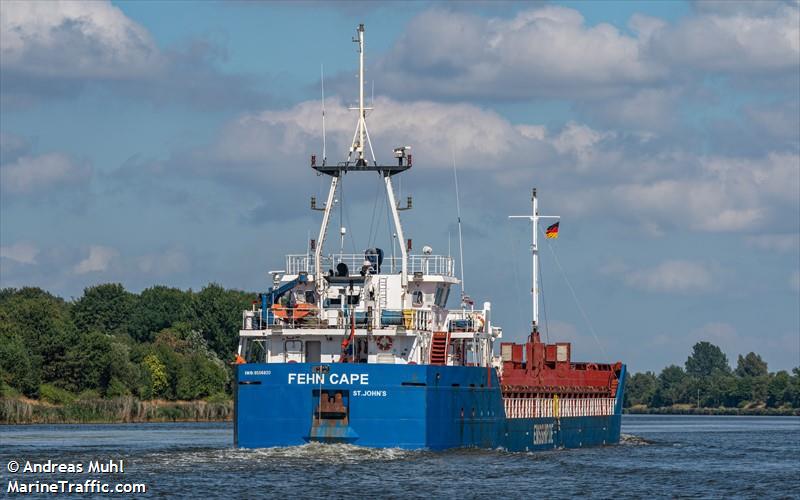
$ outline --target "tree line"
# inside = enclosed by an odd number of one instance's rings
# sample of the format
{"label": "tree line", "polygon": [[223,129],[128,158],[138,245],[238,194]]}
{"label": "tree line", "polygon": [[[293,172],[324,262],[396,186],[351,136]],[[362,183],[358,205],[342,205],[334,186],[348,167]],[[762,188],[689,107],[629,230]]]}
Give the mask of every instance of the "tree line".
{"label": "tree line", "polygon": [[703,341],[695,344],[683,367],[675,365],[666,366],[658,375],[650,371],[626,376],[624,407],[643,406],[651,408],[661,408],[679,405],[689,405],[701,408],[751,408],[755,407],[778,408],[800,408],[800,367],[795,367],[791,373],[783,370],[772,373],[768,371],[768,366],[761,356],[753,352],[738,356],[736,368],[732,369],[724,352],[716,345]]}
{"label": "tree line", "polygon": [[[254,294],[210,284],[197,292],[162,286],[148,288],[137,294],[129,292],[119,283],[87,287],[80,298],[67,301],[38,288],[0,289],[0,396],[22,395],[55,403],[66,403],[79,396],[107,398],[130,396],[140,399],[190,400],[228,397],[231,393],[231,360],[236,349],[242,311],[251,305]],[[708,342],[698,342],[683,366],[670,365],[659,373],[645,372],[626,376],[625,406],[668,407],[679,405],[738,408],[757,406],[772,408],[800,408],[800,368],[772,373],[759,355],[752,352],[738,357],[736,369],[732,369],[722,349]]]}
{"label": "tree line", "polygon": [[129,292],[120,284],[102,284],[86,288],[80,298],[68,301],[37,288],[0,289],[0,395],[39,398],[55,403],[65,403],[79,396],[110,398],[129,395],[140,399],[193,400],[207,398],[226,398],[230,391],[231,370],[228,364],[236,348],[242,310],[250,306],[254,294],[210,284],[197,292],[156,285],[137,294]]}

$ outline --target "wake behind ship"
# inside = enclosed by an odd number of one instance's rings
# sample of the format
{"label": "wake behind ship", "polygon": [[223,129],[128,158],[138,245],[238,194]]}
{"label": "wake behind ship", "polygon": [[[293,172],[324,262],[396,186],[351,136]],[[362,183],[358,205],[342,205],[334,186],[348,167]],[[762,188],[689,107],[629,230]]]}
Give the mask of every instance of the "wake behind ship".
{"label": "wake behind ship", "polygon": [[[393,163],[378,164],[369,139],[364,102],[364,24],[357,28],[359,63],[359,92],[358,121],[347,159],[334,165],[311,156],[311,168],[331,178],[327,198],[321,208],[312,197],[312,208],[323,212],[318,238],[310,241],[306,253],[286,256],[285,269],[273,274],[273,284],[243,316],[236,366],[234,445],[249,448],[299,445],[314,441],[376,447],[424,448],[437,450],[458,447],[484,447],[523,451],[615,444],[619,442],[625,367],[620,363],[573,363],[570,343],[542,343],[538,329],[538,296],[533,286],[533,328],[526,344],[500,342],[499,356],[493,347],[502,337],[502,329],[494,324],[489,301],[478,308],[463,292],[458,309],[446,308],[452,287],[460,285],[451,256],[434,255],[430,247],[423,247],[421,255],[411,255],[412,241],[405,239],[399,212],[411,207],[410,197],[405,208],[396,202],[392,178],[413,167],[409,146],[395,147]],[[325,244],[338,189],[346,173],[377,174],[384,185],[400,255],[389,256],[380,248],[368,248],[363,254],[325,253]],[[540,218],[534,189],[530,219],[533,227],[533,281],[536,285],[538,223]]]}

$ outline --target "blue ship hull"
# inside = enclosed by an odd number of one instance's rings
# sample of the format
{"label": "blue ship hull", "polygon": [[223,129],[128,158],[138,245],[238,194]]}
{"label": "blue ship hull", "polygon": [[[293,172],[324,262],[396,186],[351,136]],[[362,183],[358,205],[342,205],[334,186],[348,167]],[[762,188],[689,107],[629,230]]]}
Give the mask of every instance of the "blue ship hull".
{"label": "blue ship hull", "polygon": [[[360,446],[439,450],[462,447],[502,448],[511,451],[526,451],[606,445],[619,443],[625,367],[621,373],[613,415],[560,418],[506,418],[498,379],[495,371],[479,367],[364,364],[244,364],[237,367],[234,427],[234,443],[236,447],[253,448],[301,445],[313,441],[354,444]],[[320,398],[340,392],[347,417],[338,420],[314,419]]]}

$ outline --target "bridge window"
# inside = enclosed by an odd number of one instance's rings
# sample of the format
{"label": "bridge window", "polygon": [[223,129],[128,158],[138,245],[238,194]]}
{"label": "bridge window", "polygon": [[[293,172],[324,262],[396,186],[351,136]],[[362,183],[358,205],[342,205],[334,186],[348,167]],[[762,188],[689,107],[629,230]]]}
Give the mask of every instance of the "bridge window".
{"label": "bridge window", "polygon": [[437,287],[434,299],[434,303],[439,307],[444,307],[446,306],[449,294],[449,286],[439,285]]}

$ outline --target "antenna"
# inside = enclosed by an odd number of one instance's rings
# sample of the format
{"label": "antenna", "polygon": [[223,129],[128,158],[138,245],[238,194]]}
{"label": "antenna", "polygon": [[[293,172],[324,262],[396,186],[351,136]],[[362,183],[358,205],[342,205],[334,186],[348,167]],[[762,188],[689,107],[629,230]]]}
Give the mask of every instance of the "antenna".
{"label": "antenna", "polygon": [[463,248],[462,225],[460,207],[460,201],[458,183],[454,149],[451,150],[452,154],[453,171],[454,175],[456,195],[457,209],[458,237],[459,237],[459,252],[461,285],[460,283],[461,291],[461,301],[463,307],[464,300],[466,296],[464,282],[465,284],[464,273]]}
{"label": "antenna", "polygon": [[322,125],[323,147],[323,165],[325,165],[327,156],[326,151],[326,138],[325,115],[325,105],[324,82],[324,67],[321,63],[321,83],[322,105]]}

